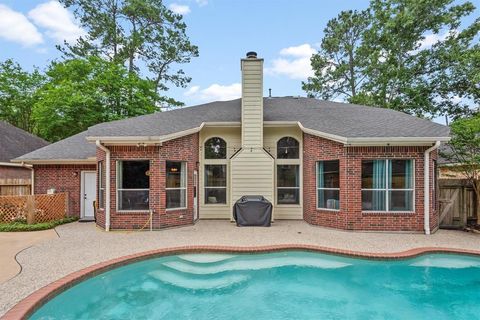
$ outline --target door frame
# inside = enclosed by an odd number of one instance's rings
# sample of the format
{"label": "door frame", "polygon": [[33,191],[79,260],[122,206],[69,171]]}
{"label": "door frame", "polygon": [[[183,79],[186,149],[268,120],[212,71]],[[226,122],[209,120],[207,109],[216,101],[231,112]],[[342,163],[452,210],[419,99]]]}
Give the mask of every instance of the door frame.
{"label": "door frame", "polygon": [[[94,189],[95,197],[96,199],[97,177],[97,172],[94,170],[82,170],[81,173],[81,179],[80,198],[80,219],[86,218],[85,217],[85,200],[84,196],[85,192],[85,173],[91,173],[95,174],[95,184]],[[95,212],[94,215],[95,217]]]}

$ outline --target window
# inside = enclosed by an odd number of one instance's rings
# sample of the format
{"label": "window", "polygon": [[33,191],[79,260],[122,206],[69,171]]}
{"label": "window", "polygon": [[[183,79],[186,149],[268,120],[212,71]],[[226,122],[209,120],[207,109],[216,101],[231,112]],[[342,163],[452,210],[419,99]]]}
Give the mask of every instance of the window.
{"label": "window", "polygon": [[362,161],[362,210],[369,211],[413,211],[413,201],[414,181],[413,177],[414,173],[412,160],[370,160]]}
{"label": "window", "polygon": [[205,165],[205,204],[226,204],[226,186],[227,180],[226,169],[226,165]]}
{"label": "window", "polygon": [[277,143],[277,159],[299,159],[299,142],[295,139],[291,137],[285,137],[280,139]]}
{"label": "window", "polygon": [[131,211],[144,211],[149,210],[149,170],[150,162],[147,160],[136,160],[132,161],[117,161],[117,206],[118,210]]}
{"label": "window", "polygon": [[104,168],[104,161],[99,161],[98,164],[98,208],[104,208],[105,204],[105,187]]}
{"label": "window", "polygon": [[277,165],[277,204],[299,204],[299,193],[300,189],[299,174],[299,165]]}
{"label": "window", "polygon": [[339,160],[334,160],[332,161],[321,161],[317,162],[317,208],[339,210],[339,195],[340,191],[339,176]]}
{"label": "window", "polygon": [[166,209],[186,208],[186,187],[187,183],[186,168],[186,162],[180,162],[166,161]]}
{"label": "window", "polygon": [[205,159],[226,159],[227,153],[226,142],[222,138],[216,137],[215,137],[208,139],[205,143]]}

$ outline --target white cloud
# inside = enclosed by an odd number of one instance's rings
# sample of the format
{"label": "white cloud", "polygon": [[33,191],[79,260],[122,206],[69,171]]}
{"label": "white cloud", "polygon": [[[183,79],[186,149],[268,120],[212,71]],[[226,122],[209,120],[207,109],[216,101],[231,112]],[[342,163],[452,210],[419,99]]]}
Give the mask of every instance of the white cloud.
{"label": "white cloud", "polygon": [[175,13],[178,14],[185,15],[191,12],[190,7],[187,5],[182,5],[175,3],[173,3],[169,5],[169,9]]}
{"label": "white cloud", "polygon": [[38,5],[28,13],[29,18],[37,25],[45,29],[48,36],[59,42],[63,42],[65,40],[71,43],[75,41],[81,36],[85,35],[85,31],[76,24],[72,14],[57,1],[53,0]]}
{"label": "white cloud", "polygon": [[198,100],[203,101],[222,101],[235,99],[241,96],[241,83],[234,83],[230,85],[213,84],[208,87],[204,89],[201,89],[200,86],[193,86],[188,89],[184,94],[186,96],[192,97]]}
{"label": "white cloud", "polygon": [[446,32],[442,34],[430,34],[424,35],[424,39],[418,42],[419,48],[418,46],[417,50],[421,50],[429,48],[433,45],[437,43],[445,40],[450,36],[454,36],[458,34],[458,30],[454,30],[452,31]]}
{"label": "white cloud", "polygon": [[43,39],[42,34],[38,32],[37,28],[21,13],[15,11],[8,7],[4,5],[0,4],[0,37],[10,41],[19,43],[25,46],[30,46],[39,44],[43,43]]}
{"label": "white cloud", "polygon": [[271,67],[265,69],[267,74],[276,75],[285,75],[292,79],[299,79],[304,80],[311,76],[314,74],[311,68],[310,60],[311,56],[317,51],[309,44],[301,44],[303,45],[289,47],[281,49],[280,52],[281,57],[273,60]]}
{"label": "white cloud", "polygon": [[201,7],[206,5],[208,4],[208,0],[196,0],[194,1],[198,4],[197,5]]}

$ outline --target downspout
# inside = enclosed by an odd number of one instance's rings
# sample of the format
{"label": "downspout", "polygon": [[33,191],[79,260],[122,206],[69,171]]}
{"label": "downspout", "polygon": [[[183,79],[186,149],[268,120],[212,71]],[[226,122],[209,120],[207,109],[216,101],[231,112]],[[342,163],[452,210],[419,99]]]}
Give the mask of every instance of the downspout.
{"label": "downspout", "polygon": [[110,231],[110,210],[111,206],[110,185],[111,170],[110,169],[111,166],[110,161],[110,150],[103,145],[101,144],[100,140],[96,140],[96,146],[100,149],[105,152],[106,157],[105,162],[106,163],[105,170],[106,172],[105,177],[106,181],[105,188],[106,197],[105,210],[105,229],[106,231]]}
{"label": "downspout", "polygon": [[430,161],[430,153],[435,150],[440,146],[440,141],[436,141],[436,143],[431,147],[427,149],[424,153],[424,230],[426,235],[430,235],[430,215],[429,217],[430,209],[430,165],[429,167]]}

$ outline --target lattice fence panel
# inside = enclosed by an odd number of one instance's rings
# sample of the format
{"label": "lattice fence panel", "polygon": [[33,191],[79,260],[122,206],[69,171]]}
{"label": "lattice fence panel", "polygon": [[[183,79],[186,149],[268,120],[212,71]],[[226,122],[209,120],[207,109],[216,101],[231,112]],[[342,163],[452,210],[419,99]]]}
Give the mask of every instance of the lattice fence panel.
{"label": "lattice fence panel", "polygon": [[0,196],[0,222],[12,222],[15,220],[27,219],[26,218],[27,196]]}
{"label": "lattice fence panel", "polygon": [[67,193],[58,193],[56,194],[40,194],[33,196],[0,196],[0,222],[11,222],[20,219],[26,219],[28,211],[28,202],[33,201],[34,203],[30,206],[33,210],[35,223],[45,222],[62,219],[66,216],[67,210]]}
{"label": "lattice fence panel", "polygon": [[35,196],[35,222],[46,222],[50,221],[63,219],[66,215],[66,193],[58,193],[56,194],[40,194]]}

